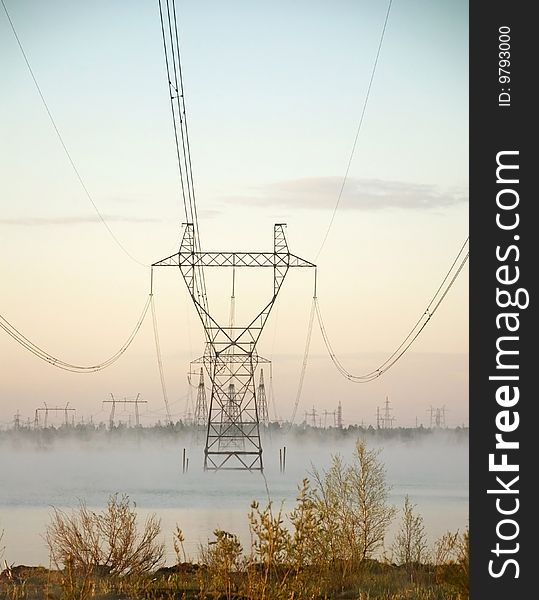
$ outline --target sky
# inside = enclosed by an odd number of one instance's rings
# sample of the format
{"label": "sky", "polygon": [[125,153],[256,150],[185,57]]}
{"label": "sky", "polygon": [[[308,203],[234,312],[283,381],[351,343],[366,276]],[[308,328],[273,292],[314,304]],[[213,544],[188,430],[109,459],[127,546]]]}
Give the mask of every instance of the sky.
{"label": "sky", "polygon": [[[333,348],[349,371],[358,375],[377,367],[399,344],[423,312],[468,234],[468,6],[459,0],[394,0],[367,107],[343,194],[326,242],[320,252],[349,160],[387,8],[385,1],[232,2],[182,1],[177,3],[186,100],[202,248],[206,250],[271,251],[274,223],[285,222],[290,251],[318,265],[318,299]],[[183,217],[157,2],[4,0],[56,124],[86,186],[113,233],[136,261],[119,248],[95,213],[56,136],[5,16],[0,10],[0,232],[1,314],[36,344],[69,363],[94,364],[112,356],[132,331],[149,293],[149,265],[177,251]],[[365,385],[345,381],[332,364],[315,323],[297,420],[308,410],[333,411],[341,400],[344,423],[375,424],[377,408],[389,397],[397,426],[429,425],[429,407],[445,407],[448,426],[468,424],[468,270],[464,269],[440,308],[408,353],[385,376]],[[35,409],[44,405],[76,408],[77,419],[107,420],[106,399],[140,397],[148,402],[142,416],[148,423],[165,417],[151,321],[148,317],[127,353],[110,368],[95,374],[69,374],[39,360],[1,332],[0,426],[9,426],[16,414],[33,419]],[[258,346],[259,354],[272,360],[275,413],[281,420],[290,418],[298,389],[313,292],[313,272],[291,269]],[[183,416],[189,396],[188,363],[203,352],[203,332],[178,271],[163,268],[155,274],[154,289],[165,376],[173,416]],[[237,279],[236,300],[239,321],[266,297],[264,284],[242,272]],[[230,281],[212,272],[210,304],[222,321],[229,312]]]}

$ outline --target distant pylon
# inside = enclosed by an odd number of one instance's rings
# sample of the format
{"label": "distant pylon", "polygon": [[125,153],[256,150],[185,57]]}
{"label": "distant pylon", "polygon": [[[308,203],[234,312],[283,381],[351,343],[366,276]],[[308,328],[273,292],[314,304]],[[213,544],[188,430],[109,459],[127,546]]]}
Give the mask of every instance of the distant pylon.
{"label": "distant pylon", "polygon": [[445,417],[445,412],[446,410],[444,406],[440,408],[434,408],[431,406],[428,412],[430,412],[430,428],[445,428],[446,424]]}
{"label": "distant pylon", "polygon": [[384,416],[380,415],[380,410],[377,406],[377,428],[389,429],[393,427],[393,423],[396,418],[391,416],[391,412],[392,408],[390,406],[390,402],[387,396],[386,397],[383,415]]}
{"label": "distant pylon", "polygon": [[445,406],[444,406],[440,409],[439,410],[439,418],[437,421],[437,425],[440,427],[444,428],[446,427],[445,416]]}
{"label": "distant pylon", "polygon": [[207,407],[206,392],[204,380],[203,368],[201,366],[200,371],[200,377],[198,386],[194,418],[194,422],[197,427],[204,426],[207,422],[208,416]]}
{"label": "distant pylon", "polygon": [[68,412],[74,413],[75,409],[73,408],[68,408],[69,401],[65,407],[48,407],[44,401],[45,408],[38,407],[35,411],[34,426],[37,429],[39,426],[39,412],[44,412],[44,420],[43,427],[45,430],[48,426],[48,418],[49,410],[56,413],[60,412],[64,412],[65,416],[65,426],[69,425]]}
{"label": "distant pylon", "polygon": [[317,415],[317,411],[313,405],[312,411],[305,411],[305,421],[307,424],[307,419],[310,418],[310,422],[311,426],[315,428],[317,427],[317,423],[316,419]]}
{"label": "distant pylon", "polygon": [[109,418],[109,428],[110,430],[114,429],[114,421],[115,413],[116,401],[112,393],[111,394],[112,399],[111,404],[111,412]]}
{"label": "distant pylon", "polygon": [[323,412],[324,418],[323,425],[324,429],[328,427],[327,421],[327,417],[329,416],[333,416],[333,425],[335,428],[336,424],[336,411],[330,411],[324,410]]}
{"label": "distant pylon", "polygon": [[342,405],[340,401],[339,401],[337,409],[337,422],[336,424],[338,429],[342,429],[343,427],[342,414]]}
{"label": "distant pylon", "polygon": [[[147,404],[147,401],[140,400],[140,392],[134,400],[125,398],[122,400],[117,400],[112,393],[110,393],[112,400],[107,400],[103,401],[103,404],[107,403],[111,404],[111,412],[109,418],[109,428],[110,430],[114,429],[114,422],[116,406],[118,404],[122,404],[124,408],[128,405],[134,405],[135,413],[135,419],[136,427],[139,429],[140,425],[139,404]],[[129,414],[128,419],[129,426],[131,426],[131,414]],[[66,409],[69,410],[74,410],[72,409]]]}
{"label": "distant pylon", "polygon": [[229,383],[228,388],[227,401],[223,408],[220,426],[221,446],[232,451],[241,451],[245,449],[245,440],[241,434],[241,430],[238,424],[241,418],[241,399],[236,392],[235,383]]}
{"label": "distant pylon", "polygon": [[269,422],[269,414],[266,394],[263,373],[263,369],[261,369],[259,383],[257,391],[257,407],[259,422],[267,425]]}

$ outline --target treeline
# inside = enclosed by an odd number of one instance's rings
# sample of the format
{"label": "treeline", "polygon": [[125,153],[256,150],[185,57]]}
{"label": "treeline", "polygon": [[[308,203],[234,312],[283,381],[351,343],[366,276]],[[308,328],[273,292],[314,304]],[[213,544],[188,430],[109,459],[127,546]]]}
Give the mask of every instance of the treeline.
{"label": "treeline", "polygon": [[[33,441],[42,444],[50,444],[60,440],[75,440],[90,441],[94,439],[131,440],[151,439],[156,438],[204,442],[206,428],[181,421],[168,424],[159,422],[149,426],[132,427],[122,424],[111,427],[103,422],[96,424],[92,423],[53,425],[47,427],[21,426],[0,430],[0,443],[4,441]],[[420,426],[416,428],[402,428],[378,429],[371,426],[350,425],[342,428],[331,427],[327,428],[320,428],[307,425],[272,422],[267,425],[261,425],[261,435],[276,440],[288,438],[328,442],[348,439],[354,440],[359,437],[370,440],[388,441],[427,440],[435,436],[442,436],[449,441],[468,441],[469,429],[464,427],[448,428],[427,428]]]}

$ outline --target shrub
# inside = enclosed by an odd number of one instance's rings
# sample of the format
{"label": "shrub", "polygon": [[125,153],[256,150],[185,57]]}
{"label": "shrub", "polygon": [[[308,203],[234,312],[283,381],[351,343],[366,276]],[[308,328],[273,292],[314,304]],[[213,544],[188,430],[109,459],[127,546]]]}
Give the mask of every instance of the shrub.
{"label": "shrub", "polygon": [[53,560],[56,565],[62,565],[66,568],[79,570],[86,574],[103,574],[118,575],[137,574],[149,571],[163,563],[164,551],[164,544],[159,541],[160,531],[160,522],[153,514],[148,518],[141,533],[138,530],[136,512],[127,495],[119,496],[115,494],[108,499],[107,508],[99,514],[91,511],[82,501],[78,510],[69,515],[55,507],[45,537]]}
{"label": "shrub", "polygon": [[[200,548],[200,559],[202,563],[207,568],[202,575],[206,580],[210,592],[219,594],[224,590],[228,600],[237,592],[238,587],[236,575],[243,570],[244,564],[242,557],[242,547],[237,536],[223,530],[216,529],[213,533],[215,540]],[[205,587],[202,580],[203,587]]]}

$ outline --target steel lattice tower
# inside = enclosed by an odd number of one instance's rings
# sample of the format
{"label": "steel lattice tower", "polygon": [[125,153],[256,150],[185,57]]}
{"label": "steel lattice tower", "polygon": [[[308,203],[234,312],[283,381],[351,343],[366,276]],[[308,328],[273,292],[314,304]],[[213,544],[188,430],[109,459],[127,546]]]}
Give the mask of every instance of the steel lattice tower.
{"label": "steel lattice tower", "polygon": [[257,395],[256,399],[259,421],[266,425],[269,423],[269,414],[264,381],[263,373],[263,369],[261,369],[260,372],[259,384],[257,390]]}
{"label": "steel lattice tower", "polygon": [[203,368],[201,366],[200,371],[200,377],[198,386],[197,390],[197,394],[195,410],[194,415],[194,423],[196,427],[199,427],[205,425],[207,421],[208,411],[207,407],[206,392],[204,378]]}
{"label": "steel lattice tower", "polygon": [[[255,385],[255,371],[259,361],[256,346],[290,267],[316,267],[312,263],[290,253],[284,231],[285,224],[275,224],[274,229],[274,247],[272,252],[204,252],[196,249],[194,225],[188,222],[185,229],[179,252],[153,264],[152,266],[170,266],[179,268],[205,330],[206,346],[202,361],[211,381],[211,392],[208,415],[204,465],[205,470],[234,469],[263,470],[258,410]],[[233,273],[236,268],[273,268],[273,290],[270,300],[246,325],[220,325],[211,314],[200,283],[205,268],[232,268]]]}
{"label": "steel lattice tower", "polygon": [[339,401],[337,409],[336,424],[337,428],[341,429],[343,428],[342,411],[342,405],[340,401]]}

